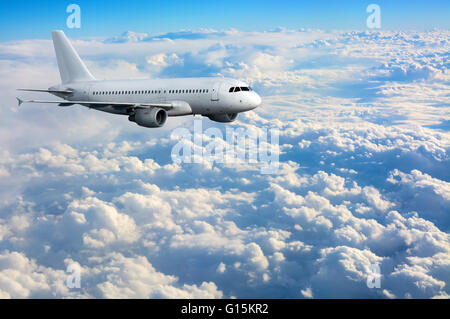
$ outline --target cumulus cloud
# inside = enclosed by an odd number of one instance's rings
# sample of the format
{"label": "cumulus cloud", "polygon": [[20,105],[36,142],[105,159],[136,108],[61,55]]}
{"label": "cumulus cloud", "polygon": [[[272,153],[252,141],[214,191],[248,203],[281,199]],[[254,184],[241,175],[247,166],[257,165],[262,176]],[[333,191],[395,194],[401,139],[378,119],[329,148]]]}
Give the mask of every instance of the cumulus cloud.
{"label": "cumulus cloud", "polygon": [[[0,298],[85,297],[112,298],[216,298],[229,297],[330,298],[448,298],[450,269],[449,217],[449,157],[450,139],[445,121],[448,111],[448,31],[412,32],[379,31],[353,32],[278,29],[265,32],[198,30],[155,35],[129,32],[117,37],[75,41],[75,45],[98,78],[230,75],[247,81],[264,97],[262,107],[241,115],[231,127],[260,129],[275,128],[280,132],[280,163],[277,171],[269,175],[261,174],[257,165],[229,165],[218,163],[173,163],[169,154],[177,141],[170,138],[171,129],[182,126],[192,133],[192,118],[170,119],[164,129],[150,130],[140,128],[121,117],[75,107],[63,109],[45,105],[14,108],[15,88],[29,86],[47,87],[59,81],[50,41],[38,40],[0,43],[0,90],[2,94],[0,134]],[[82,288],[69,288],[66,284],[68,265],[80,265]],[[370,288],[366,281],[378,266],[381,287]],[[204,119],[202,127],[226,128]],[[226,146],[227,140],[218,138],[217,142]]]}

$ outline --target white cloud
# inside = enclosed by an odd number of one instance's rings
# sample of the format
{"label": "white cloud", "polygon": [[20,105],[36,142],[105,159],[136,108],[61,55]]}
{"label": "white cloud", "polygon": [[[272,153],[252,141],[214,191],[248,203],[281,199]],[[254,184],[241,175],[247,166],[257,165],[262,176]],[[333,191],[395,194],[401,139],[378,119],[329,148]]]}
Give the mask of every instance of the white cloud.
{"label": "white cloud", "polygon": [[[149,131],[127,122],[126,118],[75,107],[62,109],[44,105],[14,108],[15,87],[47,87],[59,81],[50,40],[0,43],[0,89],[3,99],[0,109],[0,296],[5,298],[50,297],[165,298],[277,297],[449,298],[449,156],[450,140],[446,118],[448,111],[448,65],[445,60],[448,49],[448,31],[412,32],[375,31],[367,32],[331,32],[277,29],[270,32],[252,32],[203,30],[174,32],[155,36],[130,32],[115,38],[74,42],[96,77],[187,76],[224,74],[248,80],[263,97],[264,104],[253,112],[241,114],[234,126],[258,128],[273,127],[280,129],[280,170],[274,175],[261,175],[253,165],[175,164],[170,161],[170,150],[176,141],[169,139],[171,128],[183,126],[192,131],[192,119],[170,119],[165,128]],[[73,262],[81,266],[82,289],[74,290],[66,287],[66,267]],[[381,288],[367,288],[366,281],[372,263],[381,265]],[[205,119],[204,127],[216,126]]]}

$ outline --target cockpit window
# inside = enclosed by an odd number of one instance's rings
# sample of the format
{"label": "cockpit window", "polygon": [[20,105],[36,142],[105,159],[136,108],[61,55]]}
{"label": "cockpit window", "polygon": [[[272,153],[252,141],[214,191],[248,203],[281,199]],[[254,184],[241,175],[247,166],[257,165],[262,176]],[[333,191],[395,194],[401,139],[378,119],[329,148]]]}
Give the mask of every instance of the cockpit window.
{"label": "cockpit window", "polygon": [[249,91],[252,91],[252,88],[250,87],[231,87],[229,90],[230,94],[232,92]]}

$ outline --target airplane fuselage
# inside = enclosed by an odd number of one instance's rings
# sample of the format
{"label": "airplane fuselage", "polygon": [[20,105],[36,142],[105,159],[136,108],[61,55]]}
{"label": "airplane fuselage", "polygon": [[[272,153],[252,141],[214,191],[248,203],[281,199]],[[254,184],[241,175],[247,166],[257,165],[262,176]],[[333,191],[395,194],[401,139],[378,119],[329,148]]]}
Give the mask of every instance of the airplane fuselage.
{"label": "airplane fuselage", "polygon": [[[55,86],[49,89],[56,90],[68,89],[74,92],[70,96],[52,93],[69,101],[79,101],[94,102],[170,103],[178,101],[189,103],[190,109],[183,112],[168,111],[168,116],[175,116],[193,114],[209,115],[214,114],[239,113],[255,109],[261,102],[260,96],[250,89],[246,91],[230,92],[230,88],[250,88],[246,83],[234,79],[226,78],[206,77],[202,78],[182,78],[160,79],[126,80],[114,80],[79,82]],[[127,115],[128,111],[122,107],[117,107],[113,105],[96,106],[95,109],[111,113]]]}
{"label": "airplane fuselage", "polygon": [[60,106],[68,106],[77,104],[101,111],[117,114],[128,115],[129,120],[141,126],[152,128],[163,126],[168,116],[179,116],[200,114],[208,117],[214,121],[224,123],[234,122],[238,113],[251,110],[261,105],[261,98],[245,83],[236,79],[214,77],[206,78],[182,78],[131,80],[97,80],[89,71],[65,35],[63,31],[55,30],[52,35],[57,60],[61,78],[61,84],[52,87],[47,90],[41,89],[19,89],[24,91],[46,92],[64,99],[59,101],[37,100],[29,100],[25,101],[17,97],[19,106],[24,103],[37,103],[56,104]]}

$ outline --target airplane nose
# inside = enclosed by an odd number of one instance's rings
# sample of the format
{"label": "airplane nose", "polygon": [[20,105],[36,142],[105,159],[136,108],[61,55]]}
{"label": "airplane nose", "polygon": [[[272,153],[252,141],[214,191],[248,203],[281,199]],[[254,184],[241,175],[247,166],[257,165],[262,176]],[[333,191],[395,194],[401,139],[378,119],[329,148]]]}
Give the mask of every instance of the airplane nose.
{"label": "airplane nose", "polygon": [[255,107],[259,107],[257,106],[261,105],[261,103],[262,101],[260,96],[256,93],[255,92],[254,104],[255,102]]}
{"label": "airplane nose", "polygon": [[261,97],[255,92],[251,92],[253,93],[251,97],[249,102],[251,109],[253,109],[257,107],[261,104]]}

